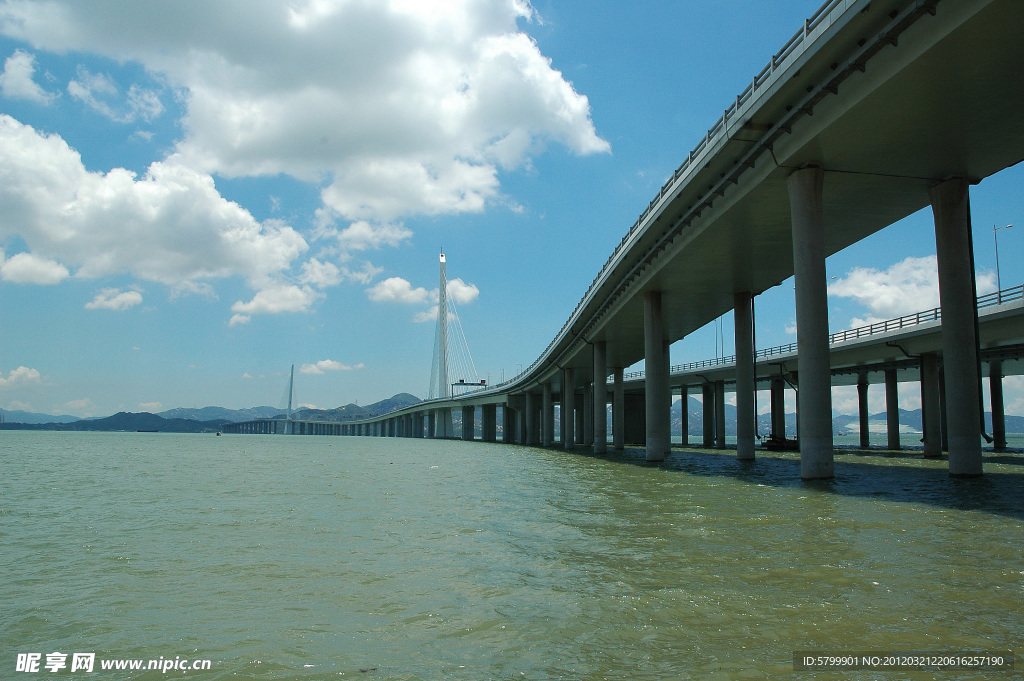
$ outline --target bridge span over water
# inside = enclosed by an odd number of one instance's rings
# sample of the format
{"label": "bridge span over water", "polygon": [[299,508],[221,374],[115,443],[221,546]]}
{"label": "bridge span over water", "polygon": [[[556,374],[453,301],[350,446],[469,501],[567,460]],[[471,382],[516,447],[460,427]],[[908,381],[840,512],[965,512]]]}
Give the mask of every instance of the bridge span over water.
{"label": "bridge span over water", "polygon": [[[550,445],[555,401],[561,403],[561,433],[567,446],[576,442],[577,410],[590,415],[579,420],[596,452],[607,449],[607,402],[593,399],[595,378],[613,377],[612,395],[619,395],[623,369],[644,360],[642,414],[644,444],[649,461],[662,460],[669,450],[673,377],[668,346],[732,309],[736,331],[733,371],[737,406],[737,457],[754,458],[756,384],[764,379],[753,348],[752,302],[758,294],[794,276],[797,329],[796,355],[786,359],[785,371],[798,390],[800,473],[806,480],[833,475],[831,392],[835,351],[829,342],[825,258],[929,205],[934,215],[942,313],[934,334],[941,346],[917,356],[926,421],[926,455],[936,455],[936,414],[945,412],[951,476],[982,474],[982,368],[971,235],[970,186],[1024,159],[1024,4],[1018,0],[828,0],[735,98],[623,237],[555,338],[527,370],[503,384],[455,398],[427,403],[364,423],[346,425],[347,432],[401,432],[408,435],[435,434],[452,409],[483,407],[483,437],[494,438],[496,405],[503,405],[505,439]],[[613,447],[623,444],[618,434],[630,421],[618,399],[612,399]],[[1020,335],[1020,316],[1010,314],[1011,335]]]}

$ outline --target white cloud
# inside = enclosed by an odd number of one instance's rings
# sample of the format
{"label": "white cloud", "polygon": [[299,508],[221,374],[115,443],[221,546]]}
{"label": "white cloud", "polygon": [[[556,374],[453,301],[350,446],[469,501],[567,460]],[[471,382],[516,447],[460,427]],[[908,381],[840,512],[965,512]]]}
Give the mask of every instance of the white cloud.
{"label": "white cloud", "polygon": [[[847,275],[827,286],[829,295],[852,298],[871,312],[867,318],[855,318],[850,322],[852,328],[935,308],[940,306],[936,255],[923,257],[908,257],[883,271],[872,268],[853,268]],[[995,290],[995,276],[988,271],[976,275],[979,295]]]}
{"label": "white cloud", "polygon": [[4,259],[4,254],[0,251],[0,279],[16,283],[26,283],[44,285],[50,285],[59,283],[70,276],[69,270],[60,263],[29,253],[19,253],[8,259]]}
{"label": "white cloud", "polygon": [[479,295],[479,290],[477,286],[472,284],[467,284],[460,278],[448,280],[446,289],[447,295],[453,299],[458,304],[468,304],[475,300]]}
{"label": "white cloud", "polygon": [[155,413],[161,411],[163,407],[162,403],[158,402],[145,402],[138,405],[139,410],[144,412],[148,412]]}
{"label": "white cloud", "polygon": [[247,315],[265,313],[298,312],[305,312],[321,296],[308,286],[285,285],[270,285],[257,292],[251,301],[247,302],[238,301],[232,305],[232,311],[241,314],[236,314],[232,321],[241,315]]}
{"label": "white cloud", "polygon": [[80,65],[77,70],[77,80],[69,81],[67,88],[69,94],[75,99],[80,101],[90,108],[108,118],[117,121],[121,119],[106,102],[99,98],[117,95],[117,86],[110,76],[103,74],[92,74],[84,67]]}
{"label": "white cloud", "polygon": [[84,305],[85,309],[94,309],[123,310],[140,305],[143,299],[140,292],[132,290],[123,292],[114,288],[106,288],[96,295],[92,301]]}
{"label": "white cloud", "polygon": [[429,294],[427,290],[421,287],[413,288],[409,281],[399,277],[391,277],[380,282],[374,286],[366,290],[368,297],[375,302],[391,302],[415,304],[425,302],[428,298]]}
{"label": "white cloud", "polygon": [[35,63],[35,56],[18,48],[5,62],[3,71],[0,75],[0,91],[6,97],[14,99],[23,99],[44,105],[49,105],[58,95],[46,91],[34,81]]}
{"label": "white cloud", "polygon": [[[122,62],[135,61],[185,93],[184,134],[176,149],[185,164],[202,172],[233,176],[286,174],[316,183],[328,180],[321,196],[329,213],[349,220],[388,223],[405,215],[479,211],[499,197],[498,170],[524,166],[551,141],[580,154],[608,152],[609,144],[595,134],[588,98],[577,93],[516,22],[535,18],[527,2],[504,0],[454,0],[450,2],[293,1],[142,4],[120,0],[98,2],[8,0],[0,11],[0,32],[53,52],[93,52]],[[111,97],[102,79],[85,71],[76,78],[75,96],[102,111]],[[153,99],[128,93],[137,115],[159,115]]]}
{"label": "white cloud", "polygon": [[39,371],[35,369],[22,366],[12,370],[8,374],[6,379],[0,373],[0,388],[7,388],[19,385],[41,384],[41,376]]}
{"label": "white cloud", "polygon": [[414,315],[413,321],[419,323],[431,322],[436,321],[439,309],[439,305],[435,304],[428,310],[419,312]]}
{"label": "white cloud", "polygon": [[338,267],[332,263],[328,262],[321,262],[314,257],[302,265],[302,273],[299,279],[301,283],[309,284],[321,289],[338,285],[342,280],[342,274]]}
{"label": "white cloud", "polygon": [[250,315],[237,314],[233,314],[228,323],[229,327],[233,327],[241,325],[248,324],[252,320]]}
{"label": "white cloud", "polygon": [[310,375],[321,375],[328,371],[346,371],[362,369],[365,365],[361,363],[354,365],[348,365],[332,360],[327,359],[319,361],[314,364],[303,364],[300,368],[300,373]]}
{"label": "white cloud", "polygon": [[157,91],[143,88],[136,84],[132,84],[129,89],[127,100],[130,112],[127,116],[127,122],[140,119],[146,122],[151,122],[165,110]]}
{"label": "white cloud", "polygon": [[[214,295],[206,280],[241,275],[256,291],[281,288],[277,280],[309,246],[300,234],[277,219],[258,223],[248,211],[218,194],[212,177],[183,166],[175,158],[153,163],[141,179],[121,167],[105,173],[88,172],[78,154],[56,135],[44,135],[0,113],[0,214],[0,238],[21,237],[31,252],[12,257],[10,261],[27,281],[31,270],[40,280],[47,271],[51,280],[62,274],[61,265],[77,267],[75,277],[94,278],[125,274],[175,287],[176,291]],[[254,306],[253,311],[271,311],[269,306]],[[305,300],[311,299],[311,292],[303,288]]]}
{"label": "white cloud", "polygon": [[70,401],[58,407],[59,411],[81,417],[90,417],[95,415],[96,405],[88,398],[77,399]]}

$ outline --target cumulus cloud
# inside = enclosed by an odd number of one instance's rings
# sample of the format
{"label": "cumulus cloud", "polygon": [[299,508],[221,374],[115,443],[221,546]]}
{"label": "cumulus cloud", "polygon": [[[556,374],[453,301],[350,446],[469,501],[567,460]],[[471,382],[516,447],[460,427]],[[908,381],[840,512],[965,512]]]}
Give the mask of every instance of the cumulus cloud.
{"label": "cumulus cloud", "polygon": [[[243,276],[261,299],[280,295],[279,279],[309,247],[303,237],[289,225],[274,219],[259,223],[246,209],[221,197],[212,177],[184,166],[174,158],[152,164],[142,178],[120,167],[104,173],[86,171],[79,155],[57,135],[44,135],[6,115],[0,114],[0,210],[6,218],[0,222],[0,240],[19,236],[30,249],[5,261],[0,276],[11,281],[54,283],[67,275],[68,267],[76,267],[75,277],[94,278],[124,274],[169,285],[177,291],[214,295],[206,279]],[[274,305],[247,304],[252,313],[307,308],[315,297],[309,288],[287,288],[304,304]]]}
{"label": "cumulus cloud", "polygon": [[69,270],[63,265],[53,260],[46,259],[30,253],[19,253],[6,260],[4,254],[0,251],[0,279],[16,283],[26,283],[44,285],[50,285],[59,283],[70,276]]}
{"label": "cumulus cloud", "polygon": [[268,287],[256,293],[250,302],[238,301],[232,305],[232,311],[243,315],[265,313],[296,312],[305,312],[321,296],[308,286],[284,285],[277,285]]}
{"label": "cumulus cloud", "polygon": [[36,369],[20,366],[18,368],[11,370],[5,379],[0,373],[0,388],[7,388],[22,385],[41,384],[41,373]]}
{"label": "cumulus cloud", "polygon": [[85,309],[105,309],[118,311],[127,309],[140,305],[143,299],[140,292],[132,290],[123,292],[114,288],[106,288],[96,295],[92,301],[84,305]]}
{"label": "cumulus cloud", "polygon": [[355,365],[348,365],[332,360],[327,359],[319,361],[314,364],[303,364],[300,368],[300,373],[310,375],[321,375],[329,371],[346,371],[362,369],[365,366],[362,362]]}
{"label": "cumulus cloud", "polygon": [[[935,308],[940,306],[936,255],[923,257],[909,257],[884,270],[858,267],[828,286],[828,293],[832,296],[852,298],[871,312],[866,318],[853,318],[850,324],[852,328]],[[977,287],[979,295],[995,290],[995,277],[990,271],[977,274]]]}
{"label": "cumulus cloud", "polygon": [[[562,144],[576,154],[607,153],[610,145],[596,134],[587,97],[578,93],[518,24],[535,19],[531,6],[521,0],[455,0],[443,3],[396,0],[378,2],[305,0],[253,3],[243,0],[208,3],[137,3],[126,0],[99,0],[95,2],[8,0],[0,10],[0,32],[52,52],[92,52],[123,62],[133,60],[187,94],[178,153],[189,168],[230,177],[283,174],[324,185],[322,199],[328,216],[388,225],[401,216],[479,211],[500,197],[498,171],[523,167],[549,143]],[[102,111],[111,95],[101,77],[85,72],[76,77],[73,96]],[[128,94],[137,115],[158,115],[159,108],[152,98]]]}
{"label": "cumulus cloud", "polygon": [[366,291],[369,298],[376,302],[392,302],[413,304],[425,302],[430,294],[426,289],[421,287],[413,288],[409,281],[399,277],[391,277],[380,282]]}
{"label": "cumulus cloud", "polygon": [[150,122],[159,116],[164,110],[157,91],[144,88],[135,83],[130,86],[124,104],[120,104],[120,94],[116,82],[109,74],[93,74],[83,66],[79,65],[76,72],[76,78],[69,82],[67,89],[72,98],[80,101],[88,107],[113,121],[121,123],[130,123],[139,120]]}
{"label": "cumulus cloud", "polygon": [[[477,286],[472,284],[467,284],[460,278],[456,278],[448,281],[446,291],[448,296],[452,298],[457,304],[467,304],[475,300],[479,295],[479,290]],[[435,296],[440,295],[435,292]]]}
{"label": "cumulus cloud", "polygon": [[0,92],[6,97],[14,99],[22,99],[45,105],[50,104],[57,96],[57,94],[46,91],[34,81],[35,65],[35,56],[18,48],[11,57],[5,60],[3,71],[0,75]]}

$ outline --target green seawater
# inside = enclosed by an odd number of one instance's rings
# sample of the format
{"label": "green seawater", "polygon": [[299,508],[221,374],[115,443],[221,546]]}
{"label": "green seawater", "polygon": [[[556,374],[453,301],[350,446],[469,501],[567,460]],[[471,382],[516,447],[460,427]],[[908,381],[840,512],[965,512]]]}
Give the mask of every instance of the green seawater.
{"label": "green seawater", "polygon": [[[606,457],[495,444],[377,438],[26,432],[0,432],[0,679],[467,679],[1021,679],[1022,660],[1011,671],[793,671],[793,651],[1018,651],[1024,638],[1024,454],[987,454],[984,479],[950,480],[945,461],[923,461],[917,453],[839,452],[834,482],[801,483],[797,455],[761,453],[754,464],[739,464],[731,452],[675,451],[664,465],[645,465],[641,451]],[[18,653],[95,652],[95,672],[16,673]],[[210,671],[100,671],[99,659],[212,659]]]}

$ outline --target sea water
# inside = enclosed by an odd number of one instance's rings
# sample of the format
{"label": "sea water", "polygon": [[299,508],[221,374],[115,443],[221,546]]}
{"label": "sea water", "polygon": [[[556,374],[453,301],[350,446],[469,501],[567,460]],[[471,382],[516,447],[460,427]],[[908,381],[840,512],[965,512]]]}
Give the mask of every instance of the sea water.
{"label": "sea water", "polygon": [[[663,465],[646,465],[641,451],[608,457],[479,442],[342,437],[0,432],[0,678],[187,679],[696,679],[1005,678],[1021,671],[882,672],[794,671],[794,651],[1012,651],[1024,638],[1024,455],[987,455],[985,478],[951,481],[945,461],[925,461],[916,454],[838,453],[834,482],[800,483],[798,455],[761,453],[754,464],[737,463],[733,452],[675,451]],[[101,661],[210,660],[209,669],[185,672],[100,669]],[[94,655],[94,672],[70,671],[74,653]],[[67,666],[50,673],[44,666],[50,653],[67,654]],[[31,653],[41,656],[38,674],[16,671]]]}

